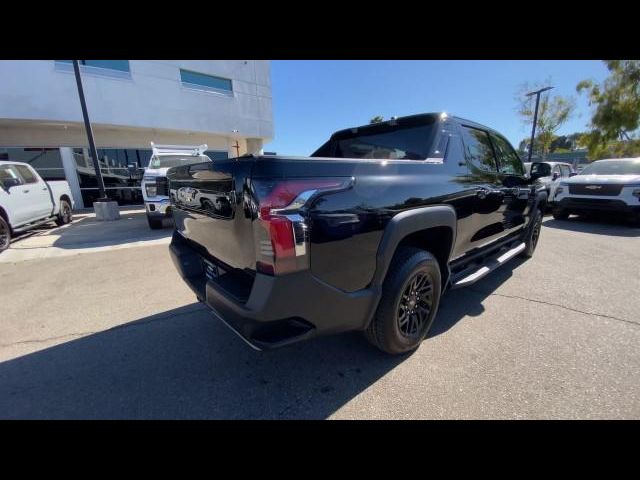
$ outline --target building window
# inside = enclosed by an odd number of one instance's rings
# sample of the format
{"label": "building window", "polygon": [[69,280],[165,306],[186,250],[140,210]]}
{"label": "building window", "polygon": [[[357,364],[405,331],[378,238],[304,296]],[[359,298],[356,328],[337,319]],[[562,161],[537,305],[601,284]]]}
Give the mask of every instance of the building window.
{"label": "building window", "polygon": [[[152,153],[151,149],[98,148],[97,152],[107,196],[111,199],[117,201],[119,205],[127,205],[144,204],[141,190],[141,181],[145,170],[148,166]],[[73,148],[73,154],[76,165],[76,170],[83,201],[85,207],[90,207],[99,196],[96,174],[88,148]],[[204,153],[214,160],[228,159],[228,152],[211,150]]]}
{"label": "building window", "polygon": [[229,94],[233,92],[232,85],[232,80],[191,71],[180,69],[181,82],[186,87],[201,90],[217,92]]}
{"label": "building window", "polygon": [[[125,72],[130,72],[129,60],[79,60],[80,65],[83,65],[89,67],[99,68],[113,70]],[[56,62],[66,64],[72,65],[72,60],[56,60]]]}
{"label": "building window", "polygon": [[[111,199],[117,201],[119,205],[143,204],[143,200],[140,184],[146,163],[151,154],[151,150],[143,149],[133,149],[101,148],[97,150],[98,158],[107,196]],[[89,208],[99,196],[96,173],[88,149],[84,148],[74,148],[73,153],[75,160],[77,174],[84,205]]]}
{"label": "building window", "polygon": [[63,166],[59,148],[26,147],[28,148],[0,148],[0,160],[4,160],[27,163],[37,171],[44,180],[65,180],[65,172]]}
{"label": "building window", "polygon": [[219,160],[227,160],[228,158],[228,152],[224,151],[218,151],[208,150],[204,152],[204,155],[208,156],[212,161]]}

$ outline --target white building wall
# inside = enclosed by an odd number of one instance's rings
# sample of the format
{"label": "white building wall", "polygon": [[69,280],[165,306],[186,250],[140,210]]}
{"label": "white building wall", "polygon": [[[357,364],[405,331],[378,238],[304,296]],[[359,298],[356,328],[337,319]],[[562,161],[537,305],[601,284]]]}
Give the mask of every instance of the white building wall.
{"label": "white building wall", "polygon": [[[83,83],[91,121],[97,125],[105,125],[229,136],[236,130],[237,136],[259,138],[265,141],[273,137],[273,121],[269,62],[248,60],[130,60],[130,75],[112,76],[95,74],[91,68],[83,68]],[[26,120],[51,123],[83,122],[73,71],[69,66],[49,60],[0,60],[0,120]],[[186,87],[180,82],[180,68],[232,79],[233,95],[195,90]]]}
{"label": "white building wall", "polygon": [[[159,144],[208,144],[208,150],[224,151],[231,157],[244,154],[261,152],[263,143],[273,138],[273,120],[269,61],[234,60],[129,60],[129,72],[81,66],[84,90],[97,148],[150,150],[150,141]],[[23,148],[59,148],[61,165],[57,165],[52,157],[37,157],[42,172],[59,176],[62,170],[70,184],[77,206],[82,207],[82,193],[96,188],[81,185],[72,148],[87,147],[87,139],[72,65],[51,60],[0,60],[0,150],[0,154],[29,156]],[[233,92],[203,91],[186,86],[181,82],[180,69],[231,79]],[[121,175],[128,171],[120,167]]]}

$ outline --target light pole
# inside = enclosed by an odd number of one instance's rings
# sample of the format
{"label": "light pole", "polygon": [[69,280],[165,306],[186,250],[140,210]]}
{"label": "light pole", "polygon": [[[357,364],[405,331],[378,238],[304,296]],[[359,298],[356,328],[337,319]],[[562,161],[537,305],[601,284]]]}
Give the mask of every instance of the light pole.
{"label": "light pole", "polygon": [[528,156],[528,162],[531,163],[536,128],[538,111],[539,106],[540,94],[545,91],[546,91],[551,89],[555,87],[549,86],[536,91],[531,92],[526,94],[527,97],[532,97],[530,96],[536,95],[536,100],[532,130],[531,139]]}
{"label": "light pole", "polygon": [[92,128],[90,123],[83,89],[78,60],[73,60],[73,64],[77,86],[79,96],[84,120],[85,128],[87,133],[91,155],[92,156],[100,197],[95,201],[102,202],[110,201],[106,196],[105,188],[103,178],[101,172],[93,135]]}

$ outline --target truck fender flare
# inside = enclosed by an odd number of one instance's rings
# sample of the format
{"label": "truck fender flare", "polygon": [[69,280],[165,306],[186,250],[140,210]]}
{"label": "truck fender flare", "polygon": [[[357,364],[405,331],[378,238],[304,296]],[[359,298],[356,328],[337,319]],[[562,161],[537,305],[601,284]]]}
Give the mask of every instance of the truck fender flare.
{"label": "truck fender flare", "polygon": [[[547,190],[539,190],[536,195],[532,205],[529,211],[528,218],[530,219],[532,215],[542,202],[544,202],[548,204],[548,195],[546,191]],[[531,227],[530,223],[529,221],[529,225],[527,225],[527,229]],[[544,211],[543,214],[544,216]]]}
{"label": "truck fender flare", "polygon": [[543,190],[538,192],[535,198],[533,206],[533,209],[537,209],[539,204],[543,201],[547,203],[548,203],[548,193],[545,191],[547,190]]}
{"label": "truck fender flare", "polygon": [[454,208],[449,205],[436,205],[407,210],[395,215],[389,222],[385,229],[377,251],[376,262],[376,267],[371,285],[375,287],[381,287],[398,244],[407,236],[413,233],[435,227],[449,227],[452,231],[452,240],[447,257],[449,259],[456,241],[457,225],[457,216]]}

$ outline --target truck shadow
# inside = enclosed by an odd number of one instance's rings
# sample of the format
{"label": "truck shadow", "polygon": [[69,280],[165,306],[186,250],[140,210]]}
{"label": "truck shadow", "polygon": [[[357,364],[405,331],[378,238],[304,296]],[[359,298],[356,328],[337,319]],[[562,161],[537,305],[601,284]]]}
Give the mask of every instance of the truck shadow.
{"label": "truck shadow", "polygon": [[145,212],[129,212],[125,210],[121,212],[121,220],[109,222],[96,221],[94,216],[88,216],[80,215],[76,216],[71,224],[59,227],[52,222],[17,235],[12,240],[12,248],[23,250],[52,246],[65,249],[80,249],[121,245],[133,242],[153,240],[170,237],[172,232],[172,219],[164,219],[164,229],[152,230],[148,226]]}
{"label": "truck shadow", "polygon": [[476,317],[484,313],[483,301],[513,276],[514,270],[528,260],[518,257],[506,263],[469,287],[447,291],[442,297],[438,313],[429,333],[427,339],[445,333],[466,316]]}
{"label": "truck shadow", "polygon": [[60,236],[54,241],[53,246],[68,249],[77,249],[119,245],[132,242],[153,240],[171,237],[171,219],[165,220],[163,229],[151,230],[147,223],[145,212],[130,212],[122,211],[120,220],[107,222],[97,221],[93,216],[83,218],[67,226],[52,230],[51,234]]}
{"label": "truck shadow", "polygon": [[623,218],[613,216],[597,215],[589,217],[585,216],[571,217],[567,220],[561,220],[549,219],[544,222],[544,227],[566,230],[576,232],[623,237],[640,237],[640,228],[631,225]]}
{"label": "truck shadow", "polygon": [[388,372],[406,357],[387,357],[369,346],[361,335],[355,333],[322,338],[271,352],[256,352],[248,347],[200,304],[192,304],[0,363],[0,418],[120,419],[125,418],[143,419],[200,418],[228,419],[325,418]]}
{"label": "truck shadow", "polygon": [[[236,419],[321,419],[329,416],[407,359],[410,355],[390,357],[370,346],[359,332],[320,338],[274,351],[256,352],[248,347],[219,321],[215,320],[202,304],[194,303],[0,363],[0,418],[43,419],[158,419],[189,418]],[[478,289],[448,291],[430,337],[444,333],[466,315],[479,316],[483,311],[482,302],[487,295],[478,292],[491,292],[511,276],[511,271],[518,263],[506,265],[478,283]],[[421,348],[429,348],[427,339]]]}

